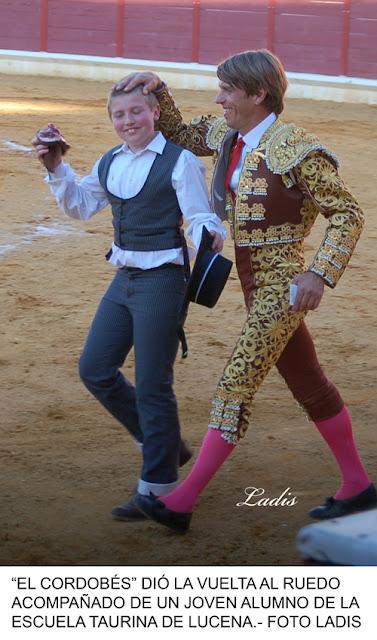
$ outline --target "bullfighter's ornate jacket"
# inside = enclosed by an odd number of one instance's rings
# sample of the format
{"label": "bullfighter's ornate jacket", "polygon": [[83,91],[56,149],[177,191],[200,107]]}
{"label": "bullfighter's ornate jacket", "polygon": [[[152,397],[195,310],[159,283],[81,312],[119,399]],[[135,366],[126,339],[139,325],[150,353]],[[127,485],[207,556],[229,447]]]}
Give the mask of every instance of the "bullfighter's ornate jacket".
{"label": "bullfighter's ornate jacket", "polygon": [[338,162],[334,154],[321,144],[317,137],[292,123],[285,123],[278,118],[263,135],[257,148],[247,153],[241,172],[235,203],[225,189],[225,175],[230,155],[238,134],[235,130],[229,129],[224,119],[210,115],[197,117],[186,125],[167,88],[164,84],[157,94],[161,108],[160,129],[165,136],[199,156],[212,155],[215,166],[211,189],[212,203],[215,211],[221,219],[228,219],[235,244],[239,246],[257,246],[297,242],[308,236],[318,214],[322,214],[328,222],[324,238],[308,270],[320,275],[331,288],[335,286],[348,263],[361,232],[363,224],[363,214],[357,202],[344,183],[338,172]]}

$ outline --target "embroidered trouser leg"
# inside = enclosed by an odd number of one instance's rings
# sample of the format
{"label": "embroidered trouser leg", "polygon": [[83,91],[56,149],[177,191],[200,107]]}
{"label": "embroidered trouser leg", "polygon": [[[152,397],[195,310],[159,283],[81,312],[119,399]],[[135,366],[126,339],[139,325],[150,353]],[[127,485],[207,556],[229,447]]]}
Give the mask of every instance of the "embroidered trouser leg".
{"label": "embroidered trouser leg", "polygon": [[297,243],[236,249],[236,262],[249,311],[248,315],[232,355],[225,368],[214,396],[209,426],[221,430],[224,439],[235,444],[245,434],[248,425],[253,397],[269,371],[277,362],[286,345],[301,323],[305,313],[292,314],[289,307],[289,288],[294,276],[305,269],[302,242]]}
{"label": "embroidered trouser leg", "polygon": [[[343,401],[336,387],[326,376],[318,361],[312,338],[304,322],[303,321],[289,340],[276,364],[279,372],[285,380],[294,397],[313,421],[325,419],[337,415],[344,405]],[[250,247],[236,247],[235,252],[237,269],[245,299],[245,303],[248,308],[251,303],[254,287],[254,275],[252,269],[252,261]],[[280,268],[287,268],[289,263],[280,260]],[[298,253],[301,245],[297,245]]]}
{"label": "embroidered trouser leg", "polygon": [[[289,286],[259,287],[254,296],[247,319],[232,355],[226,366],[214,396],[209,426],[223,431],[223,438],[235,444],[239,437],[243,437],[247,429],[250,415],[250,410],[253,398],[259,387],[270,370],[276,363],[287,342],[302,320],[303,314],[290,314],[289,309]],[[280,301],[283,295],[286,301]]]}
{"label": "embroidered trouser leg", "polygon": [[[155,485],[174,483],[177,479],[177,462],[180,433],[176,399],[173,390],[173,367],[178,345],[177,327],[178,315],[184,292],[184,278],[182,269],[174,266],[168,266],[146,271],[129,272],[123,269],[119,270],[100,304],[87,339],[80,362],[80,375],[89,390],[132,434],[139,442],[143,442],[143,465],[141,481]],[[119,370],[133,345],[135,354],[135,387],[125,379]]]}

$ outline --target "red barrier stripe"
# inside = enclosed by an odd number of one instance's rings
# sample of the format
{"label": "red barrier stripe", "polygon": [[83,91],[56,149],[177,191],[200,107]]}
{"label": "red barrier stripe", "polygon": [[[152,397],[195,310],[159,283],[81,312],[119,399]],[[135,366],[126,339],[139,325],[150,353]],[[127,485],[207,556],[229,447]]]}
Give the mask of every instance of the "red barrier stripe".
{"label": "red barrier stripe", "polygon": [[40,51],[48,51],[48,0],[40,0]]}
{"label": "red barrier stripe", "polygon": [[272,52],[274,51],[275,31],[275,16],[276,0],[269,0],[268,3],[267,26],[267,48]]}
{"label": "red barrier stripe", "polygon": [[351,0],[343,0],[343,14],[342,35],[341,58],[341,66],[340,73],[343,75],[348,75],[349,67],[349,46],[350,24],[350,10]]}
{"label": "red barrier stripe", "polygon": [[199,62],[200,38],[200,0],[193,0],[193,5],[192,28],[192,62]]}
{"label": "red barrier stripe", "polygon": [[125,0],[117,0],[117,6],[116,29],[116,57],[124,57],[125,49],[124,35],[125,31]]}

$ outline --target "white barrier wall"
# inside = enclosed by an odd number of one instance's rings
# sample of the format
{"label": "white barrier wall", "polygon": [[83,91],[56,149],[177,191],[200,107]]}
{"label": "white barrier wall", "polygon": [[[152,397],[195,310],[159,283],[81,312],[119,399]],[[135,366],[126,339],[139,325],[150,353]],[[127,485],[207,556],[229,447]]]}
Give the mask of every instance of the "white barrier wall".
{"label": "white barrier wall", "polygon": [[[16,75],[27,75],[80,78],[91,80],[115,82],[128,73],[139,70],[152,70],[159,74],[172,88],[199,90],[216,90],[217,86],[216,67],[211,65],[202,65],[194,63],[180,63],[104,57],[5,50],[0,50],[0,73]],[[337,77],[321,75],[294,73],[287,73],[289,80],[288,98],[305,98],[315,100],[327,100],[339,102],[362,103],[372,105],[377,105],[377,80],[372,80],[342,76]]]}

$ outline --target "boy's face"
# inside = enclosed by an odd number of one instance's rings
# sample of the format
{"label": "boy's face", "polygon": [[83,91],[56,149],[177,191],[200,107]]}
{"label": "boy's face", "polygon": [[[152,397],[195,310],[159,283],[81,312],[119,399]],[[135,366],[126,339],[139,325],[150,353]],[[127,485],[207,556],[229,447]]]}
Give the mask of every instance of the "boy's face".
{"label": "boy's face", "polygon": [[155,136],[155,122],[159,119],[160,111],[159,104],[151,109],[144,95],[138,93],[122,94],[112,98],[109,106],[110,116],[115,130],[119,137],[126,142],[133,151],[142,150]]}

